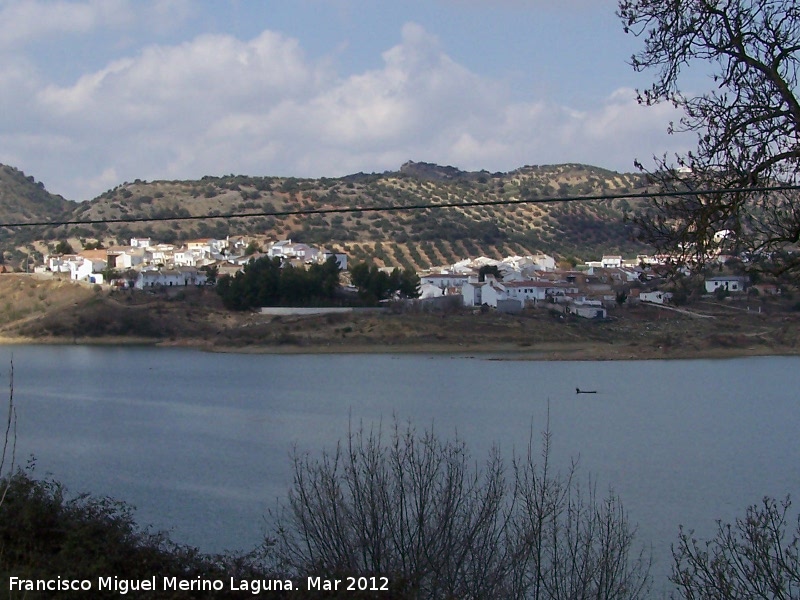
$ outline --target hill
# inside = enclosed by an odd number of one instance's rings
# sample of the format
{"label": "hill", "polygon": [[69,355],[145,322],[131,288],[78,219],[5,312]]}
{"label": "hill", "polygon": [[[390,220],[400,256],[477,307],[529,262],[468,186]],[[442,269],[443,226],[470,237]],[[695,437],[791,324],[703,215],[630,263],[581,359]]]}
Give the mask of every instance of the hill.
{"label": "hill", "polygon": [[76,203],[67,200],[60,196],[52,194],[46,191],[42,182],[38,182],[31,176],[26,176],[22,171],[6,165],[0,165],[0,222],[29,222],[47,219],[57,219],[72,212],[77,207]]}
{"label": "hill", "polygon": [[[21,188],[0,200],[0,220],[12,219],[13,208],[38,188],[40,201],[24,203],[26,220],[64,219],[84,221],[127,220],[123,223],[101,223],[9,230],[4,253],[44,252],[47,246],[33,241],[54,242],[61,239],[98,239],[110,244],[126,244],[133,236],[148,236],[167,242],[232,235],[256,235],[275,240],[288,238],[341,250],[357,260],[374,258],[378,264],[422,269],[455,262],[469,256],[484,255],[497,258],[511,254],[550,253],[562,258],[574,257],[588,259],[610,253],[631,255],[646,249],[632,239],[624,215],[640,207],[642,200],[536,203],[542,199],[645,191],[641,175],[622,174],[584,165],[527,166],[507,173],[472,172],[426,163],[408,162],[397,171],[378,174],[356,174],[338,178],[302,179],[289,177],[209,176],[196,181],[142,181],[126,182],[92,200],[77,204],[45,193],[41,186],[22,176]],[[393,210],[372,210],[388,206],[400,208]],[[340,211],[319,214],[315,210]],[[438,208],[442,204],[465,204]]]}

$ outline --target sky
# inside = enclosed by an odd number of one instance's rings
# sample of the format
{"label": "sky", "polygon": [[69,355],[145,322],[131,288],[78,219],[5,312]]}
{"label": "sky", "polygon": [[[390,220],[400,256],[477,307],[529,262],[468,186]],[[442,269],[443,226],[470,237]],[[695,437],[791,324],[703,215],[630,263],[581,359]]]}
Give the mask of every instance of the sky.
{"label": "sky", "polygon": [[647,88],[655,73],[635,73],[628,63],[643,41],[624,33],[611,0],[0,0],[0,163],[16,167],[70,200],[88,200],[126,181],[196,179],[206,175],[336,177],[353,173],[397,170],[407,160],[433,162],[469,170],[509,171],[526,165],[576,162],[623,172],[635,171],[634,161],[690,150],[694,137],[667,134],[668,124],[681,118],[670,105],[638,106],[635,89]]}

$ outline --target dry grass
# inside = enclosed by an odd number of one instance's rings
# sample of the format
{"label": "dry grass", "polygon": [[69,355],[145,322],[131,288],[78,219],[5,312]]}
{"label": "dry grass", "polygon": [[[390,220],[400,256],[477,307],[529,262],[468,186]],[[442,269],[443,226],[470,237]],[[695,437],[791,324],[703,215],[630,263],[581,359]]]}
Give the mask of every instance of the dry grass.
{"label": "dry grass", "polygon": [[713,319],[701,319],[652,307],[622,308],[611,311],[612,318],[604,322],[560,318],[543,308],[516,315],[464,311],[440,314],[354,314],[307,317],[275,317],[251,313],[233,313],[223,309],[214,289],[176,288],[169,294],[112,292],[70,282],[6,274],[0,276],[0,336],[7,342],[60,343],[147,343],[190,346],[221,351],[252,352],[441,352],[472,353],[489,352],[539,359],[625,359],[714,357],[800,353],[800,318],[794,313],[755,314],[720,309]]}

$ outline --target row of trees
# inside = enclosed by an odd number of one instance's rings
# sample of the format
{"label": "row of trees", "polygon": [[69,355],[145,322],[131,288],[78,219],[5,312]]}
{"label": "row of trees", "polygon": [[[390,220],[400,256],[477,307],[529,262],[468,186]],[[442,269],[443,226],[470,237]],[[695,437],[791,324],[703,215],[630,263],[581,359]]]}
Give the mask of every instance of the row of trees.
{"label": "row of trees", "polygon": [[[246,264],[243,269],[234,276],[218,277],[217,290],[226,307],[233,310],[246,310],[263,306],[321,306],[344,303],[348,300],[341,295],[339,278],[340,268],[334,256],[324,263],[311,265],[307,268],[284,264],[281,259],[264,257]],[[360,301],[367,304],[376,304],[382,300],[398,297],[403,298],[415,298],[419,296],[420,281],[415,271],[395,269],[389,273],[375,266],[357,262],[350,270],[352,283],[357,288]]]}
{"label": "row of trees", "polygon": [[324,264],[312,264],[308,268],[296,267],[289,264],[283,265],[281,258],[264,257],[246,264],[243,269],[234,276],[223,276],[218,279],[217,290],[226,307],[233,310],[244,310],[264,306],[274,306],[289,305],[293,306],[328,305],[334,302],[340,286],[339,281],[340,268],[335,257],[331,257]]}
{"label": "row of trees", "polygon": [[414,269],[394,269],[389,273],[380,269],[376,266],[365,263],[358,263],[350,268],[351,282],[358,290],[359,296],[365,303],[372,304],[398,296],[402,298],[417,298],[420,294],[420,280]]}

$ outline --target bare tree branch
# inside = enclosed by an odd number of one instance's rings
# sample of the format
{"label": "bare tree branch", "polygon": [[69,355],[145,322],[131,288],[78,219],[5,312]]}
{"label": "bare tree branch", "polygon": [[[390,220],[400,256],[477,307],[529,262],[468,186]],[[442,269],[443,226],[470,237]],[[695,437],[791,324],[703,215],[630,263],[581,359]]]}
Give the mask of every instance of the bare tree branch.
{"label": "bare tree branch", "polygon": [[7,419],[2,452],[0,456],[0,478],[4,483],[0,497],[0,506],[4,502],[9,489],[16,464],[17,422],[16,409],[14,402],[14,379],[13,356],[10,362],[9,379],[9,393]]}
{"label": "bare tree branch", "polygon": [[[630,60],[636,71],[656,70],[655,82],[639,96],[642,103],[651,104],[667,101],[684,110],[684,118],[670,130],[697,132],[697,149],[681,157],[656,159],[657,167],[650,175],[655,186],[662,190],[756,187],[766,184],[794,184],[800,181],[800,99],[797,92],[800,61],[800,7],[788,0],[619,0],[618,12],[626,31],[643,38],[643,49]],[[655,211],[634,218],[642,238],[654,244],[659,251],[675,254],[678,264],[684,260],[702,263],[719,251],[713,237],[724,229],[734,233],[726,242],[759,268],[798,249],[799,215],[786,207],[800,203],[798,195],[780,197],[745,191],[739,194],[704,195],[692,202],[685,199],[663,199],[655,202]],[[683,95],[679,83],[682,69],[700,62],[711,68],[714,88],[696,95]],[[777,268],[794,270],[795,265],[783,263]],[[767,229],[757,226],[764,221],[771,223]]]}
{"label": "bare tree branch", "polygon": [[716,537],[703,543],[693,537],[693,532],[681,529],[677,548],[673,548],[674,563],[671,579],[677,586],[682,597],[689,599],[710,599],[741,600],[754,598],[796,600],[800,597],[800,516],[793,534],[788,529],[788,515],[791,504],[788,498],[781,503],[765,497],[760,505],[748,507],[744,519],[737,519],[733,525],[718,522]]}
{"label": "bare tree branch", "polygon": [[506,478],[507,466],[495,449],[490,452],[482,467],[474,463],[462,441],[442,441],[430,431],[418,432],[410,425],[401,428],[396,422],[389,440],[385,440],[381,429],[351,431],[346,444],[315,458],[294,454],[295,478],[287,506],[276,513],[275,543],[276,567],[293,575],[334,574],[390,576],[400,597],[422,598],[525,599],[564,598],[643,599],[649,587],[649,560],[632,552],[635,530],[630,527],[618,499],[612,494],[600,501],[591,482],[586,492],[577,485],[574,463],[564,475],[553,472],[549,429],[544,432],[541,456],[537,459],[531,443],[525,456],[512,459],[512,477]]}

